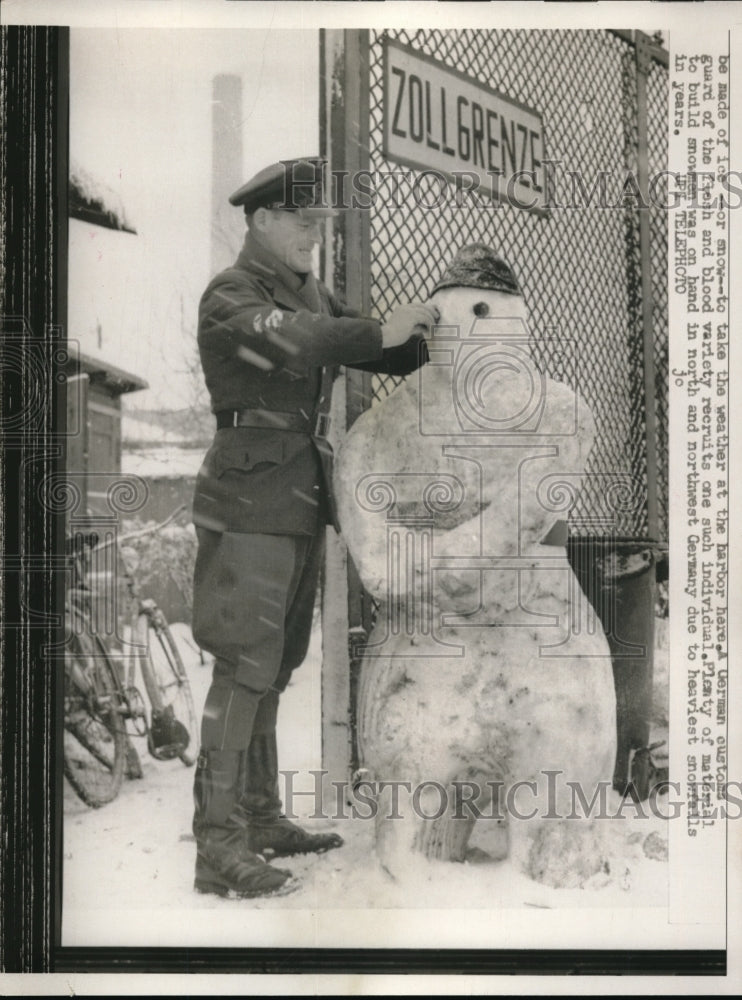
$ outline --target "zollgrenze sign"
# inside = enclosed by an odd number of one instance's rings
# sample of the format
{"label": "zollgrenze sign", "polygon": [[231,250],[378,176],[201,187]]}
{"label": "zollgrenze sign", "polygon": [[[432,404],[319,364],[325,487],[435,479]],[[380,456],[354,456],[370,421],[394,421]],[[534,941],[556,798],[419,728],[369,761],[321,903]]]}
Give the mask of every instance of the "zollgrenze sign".
{"label": "zollgrenze sign", "polygon": [[435,171],[453,180],[463,190],[476,189],[521,208],[534,211],[545,210],[543,124],[539,113],[433,58],[387,38],[384,53],[384,154],[389,160],[421,170]]}

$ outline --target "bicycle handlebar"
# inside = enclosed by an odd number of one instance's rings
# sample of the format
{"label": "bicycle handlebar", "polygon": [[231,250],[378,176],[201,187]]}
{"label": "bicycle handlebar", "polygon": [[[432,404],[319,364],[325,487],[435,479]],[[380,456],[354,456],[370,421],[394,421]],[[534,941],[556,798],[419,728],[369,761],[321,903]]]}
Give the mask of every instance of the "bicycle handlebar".
{"label": "bicycle handlebar", "polygon": [[110,538],[100,542],[97,532],[78,532],[71,538],[67,538],[67,547],[73,553],[79,549],[90,548],[90,554],[108,547],[113,544],[120,545],[129,540],[157,532],[166,526],[187,509],[187,504],[181,504],[163,521],[151,526],[117,537]]}
{"label": "bicycle handlebar", "polygon": [[164,527],[172,521],[181,513],[187,509],[187,504],[181,504],[163,521],[150,527],[142,529],[123,535],[119,538],[119,543],[123,543],[131,539],[145,536],[156,532]]}

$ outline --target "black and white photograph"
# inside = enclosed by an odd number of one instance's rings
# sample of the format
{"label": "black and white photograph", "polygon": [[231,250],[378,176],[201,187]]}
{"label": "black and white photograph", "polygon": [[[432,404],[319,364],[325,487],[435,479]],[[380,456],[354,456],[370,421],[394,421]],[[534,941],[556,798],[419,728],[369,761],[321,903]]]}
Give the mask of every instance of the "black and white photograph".
{"label": "black and white photograph", "polygon": [[734,257],[742,195],[735,79],[740,4],[618,4],[288,3],[8,3],[2,21],[6,286],[2,311],[4,604],[3,759],[5,923],[24,913],[6,941],[3,973],[40,993],[65,983],[80,996],[140,989],[141,974],[158,973],[163,993],[566,992],[621,991],[737,992],[742,789],[735,696],[732,504]]}

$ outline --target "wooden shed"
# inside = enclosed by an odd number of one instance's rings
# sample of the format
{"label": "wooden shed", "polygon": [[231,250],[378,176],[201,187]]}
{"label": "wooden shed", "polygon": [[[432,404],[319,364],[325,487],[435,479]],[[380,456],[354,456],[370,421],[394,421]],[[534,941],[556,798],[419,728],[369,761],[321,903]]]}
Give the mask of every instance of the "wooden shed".
{"label": "wooden shed", "polygon": [[122,412],[121,397],[126,393],[146,389],[148,385],[145,379],[78,351],[71,342],[66,370],[67,380],[67,473],[83,492],[80,507],[97,514],[108,515],[112,513],[107,504],[107,481],[121,477]]}

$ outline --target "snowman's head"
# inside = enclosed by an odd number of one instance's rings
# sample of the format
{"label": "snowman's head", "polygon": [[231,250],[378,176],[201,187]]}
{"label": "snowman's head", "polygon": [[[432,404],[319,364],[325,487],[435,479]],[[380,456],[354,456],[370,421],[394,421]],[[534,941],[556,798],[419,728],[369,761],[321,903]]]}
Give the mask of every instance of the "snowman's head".
{"label": "snowman's head", "polygon": [[[528,329],[526,305],[522,296],[484,289],[464,287],[448,287],[435,292],[430,301],[438,307],[440,314],[436,330],[462,339],[471,338],[486,338],[493,341],[520,335],[527,335]],[[455,327],[455,333],[450,329]]]}
{"label": "snowman's head", "polygon": [[498,334],[506,337],[524,331],[527,325],[527,312],[518,281],[508,263],[491,248],[483,244],[472,244],[462,248],[448,265],[433,289],[431,299],[440,311],[439,327],[456,327],[458,337],[482,335],[498,339]]}

